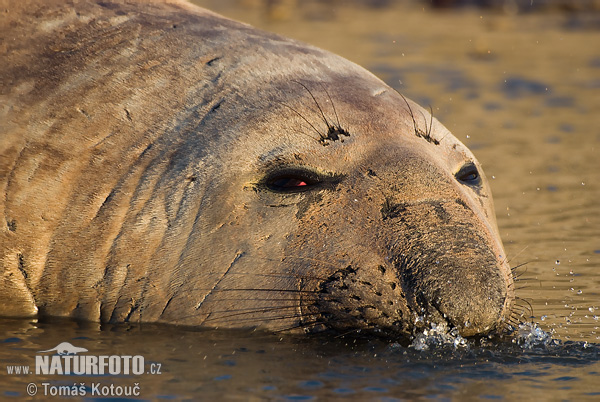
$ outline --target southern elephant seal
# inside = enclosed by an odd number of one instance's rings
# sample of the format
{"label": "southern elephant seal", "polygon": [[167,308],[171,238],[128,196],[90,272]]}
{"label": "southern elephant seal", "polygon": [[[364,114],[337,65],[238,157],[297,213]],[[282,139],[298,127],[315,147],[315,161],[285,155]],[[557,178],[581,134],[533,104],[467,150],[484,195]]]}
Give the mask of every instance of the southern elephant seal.
{"label": "southern elephant seal", "polygon": [[12,1],[2,6],[0,26],[3,60],[0,64],[1,87],[0,192],[2,280],[0,286],[0,316],[62,316],[106,322],[158,322],[224,328],[259,327],[271,330],[338,331],[371,330],[401,339],[432,323],[446,323],[466,337],[503,329],[510,320],[514,296],[513,278],[498,234],[489,187],[479,165],[470,151],[424,110],[357,65],[328,52],[250,27],[180,1]]}

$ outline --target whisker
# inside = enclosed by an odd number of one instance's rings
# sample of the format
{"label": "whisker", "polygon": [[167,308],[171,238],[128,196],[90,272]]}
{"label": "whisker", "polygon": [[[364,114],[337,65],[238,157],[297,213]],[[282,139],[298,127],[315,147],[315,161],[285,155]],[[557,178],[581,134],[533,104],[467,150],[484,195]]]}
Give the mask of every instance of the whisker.
{"label": "whisker", "polygon": [[419,114],[420,113],[425,125],[425,133],[427,136],[427,128],[428,130],[427,124],[427,120],[422,110],[419,110]]}
{"label": "whisker", "polygon": [[515,271],[515,270],[527,265],[528,264],[534,261],[529,261],[522,263],[510,268],[512,270],[510,271]]}
{"label": "whisker", "polygon": [[[267,322],[271,322],[292,319],[302,319],[310,314],[293,314],[291,315],[284,315],[276,317],[266,317],[260,319],[260,323]],[[231,317],[227,320],[220,320],[221,323],[235,322],[236,324],[248,322],[257,323],[256,317],[249,317],[245,318],[235,317]]]}
{"label": "whisker", "polygon": [[[430,113],[430,121],[429,130],[427,134],[429,138],[430,137],[431,138],[432,129],[433,125],[433,112],[432,107],[433,106],[429,105]],[[427,127],[426,128],[427,130]]]}
{"label": "whisker", "polygon": [[[273,331],[274,333],[278,333],[290,331],[298,329],[301,329],[323,324],[322,322],[316,321],[311,321],[309,322],[302,322],[298,324],[284,329]],[[310,314],[313,315],[317,315],[315,314]]]}
{"label": "whisker", "polygon": [[435,139],[431,136],[433,113],[430,105],[431,114],[430,112],[431,117],[430,126],[427,126],[427,120],[422,111],[420,112],[423,119],[425,123],[425,131],[421,130],[418,126],[416,122],[415,115],[408,101],[404,95],[399,92],[400,91],[395,90],[402,98],[407,106],[410,116],[413,122],[414,132],[417,137],[425,139],[427,141],[436,145],[439,145],[439,141]]}
{"label": "whisker", "polygon": [[366,330],[375,328],[375,326],[371,325],[361,328],[355,328],[343,333],[336,335],[335,338],[340,338],[353,333],[359,332],[363,330]]}
{"label": "whisker", "polygon": [[511,319],[507,322],[512,326],[516,328],[517,327],[518,327],[521,322],[520,320],[515,320]]}
{"label": "whisker", "polygon": [[[298,308],[298,304],[274,307],[261,307],[233,310],[229,310],[211,311],[201,324],[211,321],[222,320],[226,318],[232,318],[247,315],[261,313],[266,313],[283,310],[296,309]],[[199,315],[194,313],[179,317],[180,319],[184,319],[198,316]],[[292,316],[287,316],[301,318],[305,316],[309,316],[311,314],[300,314],[296,313]],[[222,314],[221,313],[228,315],[213,318],[213,314]],[[256,300],[254,299],[238,299],[243,301],[252,300]],[[233,322],[244,321],[244,319],[237,319]],[[297,302],[297,299],[286,300],[288,301]],[[273,318],[269,319],[261,319],[261,321],[273,320]],[[256,321],[256,317],[252,318],[252,320]],[[233,320],[224,320],[227,322]],[[273,301],[279,301],[278,299]]]}
{"label": "whisker", "polygon": [[[515,300],[515,306],[521,307],[521,308],[525,309],[530,312],[530,316],[534,317],[534,311],[533,307],[531,303],[525,299],[517,297]],[[521,303],[525,303],[527,305],[525,305]]]}
{"label": "whisker", "polygon": [[285,289],[274,289],[252,288],[238,288],[218,289],[196,288],[192,288],[192,290],[208,291],[215,292],[243,292],[241,291],[250,292],[274,292],[291,293],[314,294],[320,293],[318,291],[314,290]]}
{"label": "whisker", "polygon": [[310,137],[316,141],[322,141],[325,139],[324,138],[320,131],[316,129],[314,125],[307,120],[303,115],[290,106],[282,102],[281,103],[282,105],[288,108],[294,112],[306,122],[319,136],[320,140],[318,140],[312,136],[308,136]]}
{"label": "whisker", "polygon": [[[320,321],[313,321],[309,322],[304,322],[290,328],[278,331],[276,332],[282,332],[297,329],[309,327],[317,325],[325,325],[325,323]],[[346,333],[336,336],[336,338],[349,334],[353,332],[362,330],[366,329],[375,328],[375,326],[370,326],[366,327],[360,328],[350,330]],[[333,321],[328,321],[328,323],[336,322],[340,322],[352,320],[354,318],[346,318],[342,319],[340,318]],[[313,316],[319,314],[310,314],[306,316]]]}
{"label": "whisker", "polygon": [[309,93],[316,105],[322,117],[324,122],[326,125],[328,129],[332,126],[331,125],[325,116],[324,112],[323,111],[312,92],[311,92],[307,86],[302,83],[298,81],[292,80],[292,82],[294,82],[300,85],[305,88],[308,93]]}
{"label": "whisker", "polygon": [[[315,141],[319,142],[321,140],[316,138],[311,135],[310,135],[305,132],[295,128],[295,127],[290,128],[296,133],[307,136],[308,137]],[[302,126],[300,127],[304,128],[306,127]],[[309,127],[313,129],[315,128],[313,127]]]}
{"label": "whisker", "polygon": [[289,273],[266,273],[244,272],[233,272],[228,275],[247,275],[255,277],[261,277],[284,278],[291,278],[308,280],[317,281],[323,281],[328,279],[324,277],[320,277],[309,275],[303,275],[296,273],[291,272]]}
{"label": "whisker", "polygon": [[507,263],[509,263],[517,257],[526,250],[529,246],[530,245],[527,245],[520,251],[509,260],[507,255],[502,262],[502,264]]}
{"label": "whisker", "polygon": [[329,93],[326,89],[322,83],[321,82],[321,86],[324,91],[327,95],[331,103],[334,113],[338,127],[342,127],[341,126],[337,112],[333,101]]}
{"label": "whisker", "polygon": [[418,136],[419,134],[416,121],[412,109],[405,96],[398,91],[396,90],[397,93],[401,96],[408,108],[409,113],[412,120],[415,134],[416,135]]}
{"label": "whisker", "polygon": [[235,310],[227,311],[228,310],[218,311],[212,311],[213,315],[221,313],[232,313],[225,315],[212,318],[206,318],[205,322],[216,320],[220,320],[224,318],[228,318],[245,315],[260,313],[266,313],[276,311],[286,310],[291,309],[297,309],[299,305],[291,305],[287,306],[283,306],[268,308],[255,308]]}

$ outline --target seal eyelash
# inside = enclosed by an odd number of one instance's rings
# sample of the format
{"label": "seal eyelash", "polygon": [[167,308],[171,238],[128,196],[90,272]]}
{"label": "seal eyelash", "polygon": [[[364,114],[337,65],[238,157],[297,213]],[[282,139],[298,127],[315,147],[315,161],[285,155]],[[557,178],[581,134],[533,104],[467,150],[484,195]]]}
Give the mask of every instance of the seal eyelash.
{"label": "seal eyelash", "polygon": [[481,181],[481,178],[477,168],[472,162],[469,162],[464,165],[461,168],[455,175],[456,179],[462,183],[468,185],[479,185]]}

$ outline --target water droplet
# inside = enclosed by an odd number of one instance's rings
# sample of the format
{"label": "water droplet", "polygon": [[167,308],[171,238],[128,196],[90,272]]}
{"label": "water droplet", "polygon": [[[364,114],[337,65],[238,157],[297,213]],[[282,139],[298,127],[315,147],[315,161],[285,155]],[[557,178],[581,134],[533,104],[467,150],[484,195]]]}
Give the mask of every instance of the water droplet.
{"label": "water droplet", "polygon": [[584,292],[582,290],[578,290],[577,293],[577,294],[581,294]]}
{"label": "water droplet", "polygon": [[588,309],[592,314],[594,311],[594,307],[592,306],[593,307],[589,307]]}
{"label": "water droplet", "polygon": [[547,315],[543,315],[542,317],[541,315],[541,321],[545,321],[547,317]]}
{"label": "water droplet", "polygon": [[558,265],[560,265],[560,260],[556,260],[555,264]]}

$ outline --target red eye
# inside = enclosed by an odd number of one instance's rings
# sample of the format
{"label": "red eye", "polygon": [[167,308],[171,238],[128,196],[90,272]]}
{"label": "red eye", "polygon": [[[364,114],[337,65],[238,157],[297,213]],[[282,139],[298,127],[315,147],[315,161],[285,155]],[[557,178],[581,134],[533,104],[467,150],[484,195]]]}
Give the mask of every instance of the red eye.
{"label": "red eye", "polygon": [[309,185],[309,180],[304,178],[298,177],[279,177],[274,179],[269,183],[269,187],[274,190],[281,191],[287,191],[302,190],[306,189]]}
{"label": "red eye", "polygon": [[265,181],[265,183],[269,189],[280,192],[288,192],[290,193],[306,191],[313,188],[315,185],[320,183],[320,181],[315,174],[311,172],[297,171],[291,172],[282,172],[273,175]]}
{"label": "red eye", "polygon": [[283,189],[289,189],[296,188],[309,185],[303,179],[290,177],[291,178],[281,178],[274,180],[271,184],[275,187]]}
{"label": "red eye", "polygon": [[267,175],[267,176],[262,183],[269,189],[276,192],[289,193],[296,193],[314,190],[321,187],[321,184],[327,181],[316,172],[300,167],[284,167],[282,168]]}

